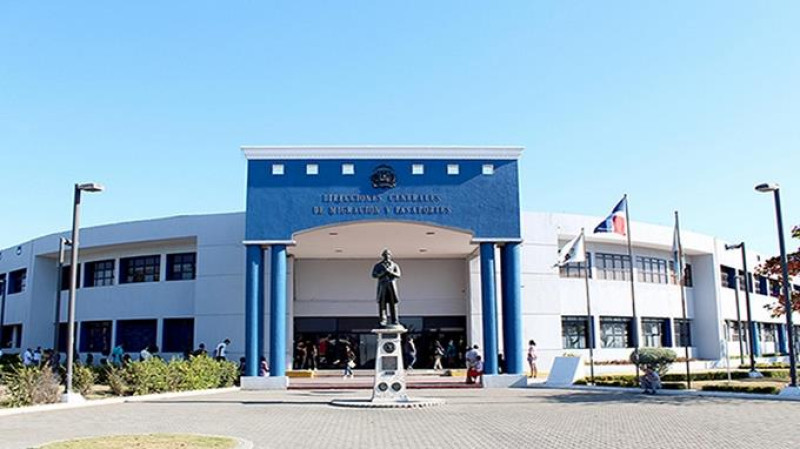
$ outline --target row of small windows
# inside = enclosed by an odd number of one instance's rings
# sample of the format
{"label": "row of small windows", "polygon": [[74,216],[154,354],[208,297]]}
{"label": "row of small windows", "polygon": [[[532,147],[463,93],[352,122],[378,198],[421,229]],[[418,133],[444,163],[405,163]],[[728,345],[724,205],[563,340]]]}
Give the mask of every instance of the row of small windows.
{"label": "row of small windows", "polygon": [[[314,176],[320,174],[319,164],[314,163],[306,164],[306,175]],[[345,163],[341,165],[341,175],[355,175],[355,165],[350,163]],[[272,175],[280,176],[285,174],[285,165],[280,163],[276,163],[272,165],[271,171]],[[425,164],[411,164],[411,175],[425,175]],[[447,164],[446,169],[447,175],[460,175],[460,164]],[[481,170],[482,175],[493,175],[495,168],[493,164],[483,164]]]}
{"label": "row of small windows", "polygon": [[[161,275],[161,255],[146,255],[119,259],[119,284],[125,284],[151,282],[159,282]],[[114,259],[100,261],[86,262],[78,265],[78,279],[77,288],[84,287],[113,286],[116,272]],[[167,265],[166,276],[166,281],[193,280],[196,276],[196,253],[166,254]],[[70,280],[70,267],[65,265],[62,270],[61,290],[69,290]]]}
{"label": "row of small windows", "polygon": [[[136,319],[132,320],[117,320],[115,333],[113,320],[85,321],[76,324],[76,337],[79,342],[78,347],[79,352],[85,352],[99,353],[108,356],[114,346],[122,346],[124,352],[135,353],[147,348],[159,347],[157,338],[158,324],[158,319]],[[193,350],[194,338],[194,318],[189,318],[163,318],[160,351],[174,353],[183,353]],[[65,352],[68,331],[66,323],[60,323],[59,351]]]}
{"label": "row of small windows", "polygon": [[[748,353],[750,349],[747,325],[745,322],[740,322],[732,320],[725,321],[727,337],[727,341],[732,342],[742,342],[744,353]],[[761,343],[780,343],[785,335],[781,335],[783,329],[780,325],[773,323],[754,322],[758,337],[757,341]],[[794,340],[797,345],[800,345],[797,339],[800,335],[800,325],[794,325]],[[775,353],[783,353],[785,349],[776,344],[772,348]]]}
{"label": "row of small windows", "polygon": [[[782,287],[780,282],[774,279],[770,279],[765,276],[749,273],[745,276],[744,271],[722,265],[720,268],[720,283],[722,287],[741,290],[762,295],[776,297],[780,296]],[[800,294],[800,285],[792,285],[794,295]]]}
{"label": "row of small windows", "polygon": [[[691,320],[673,319],[671,328],[669,318],[641,318],[643,347],[676,347],[691,346]],[[633,338],[633,319],[629,317],[600,317],[599,321],[600,329],[600,348],[631,348],[635,346]],[[593,318],[585,316],[563,316],[562,321],[562,345],[564,349],[584,349],[597,347],[590,331]]]}
{"label": "row of small windows", "polygon": [[[588,277],[594,277],[594,270],[599,279],[626,281],[630,280],[630,259],[629,255],[602,253],[593,254],[596,266],[593,270],[591,253],[586,253],[587,263],[570,263],[560,268],[560,277],[584,277],[584,270],[588,269]],[[637,256],[637,281],[642,282],[664,284],[678,284],[678,278],[673,261],[651,257]],[[687,264],[685,268],[685,285],[690,288],[693,284],[691,265]]]}

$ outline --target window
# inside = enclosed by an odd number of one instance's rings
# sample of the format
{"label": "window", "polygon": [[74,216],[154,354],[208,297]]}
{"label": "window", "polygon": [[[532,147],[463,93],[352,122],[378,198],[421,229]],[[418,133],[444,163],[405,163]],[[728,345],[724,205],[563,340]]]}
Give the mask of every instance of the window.
{"label": "window", "polygon": [[[66,354],[67,343],[68,327],[68,323],[62,321],[59,325],[59,332],[58,351]],[[79,329],[78,323],[76,322],[73,333],[75,338],[74,341],[77,341],[78,327]]]}
{"label": "window", "polygon": [[458,175],[460,170],[458,164],[448,164],[447,167],[447,174],[450,175]]}
{"label": "window", "polygon": [[99,352],[105,354],[110,354],[111,346],[112,321],[88,321],[80,323],[80,352]]}
{"label": "window", "polygon": [[27,281],[27,269],[20,269],[9,273],[9,277],[8,294],[14,294],[23,292],[25,290]]}
{"label": "window", "polygon": [[318,164],[307,164],[306,167],[306,174],[309,175],[318,175],[319,171],[319,167]]}
{"label": "window", "polygon": [[754,287],[755,293],[762,295],[768,295],[768,281],[766,277],[761,275],[756,275],[755,279],[755,283]]}
{"label": "window", "polygon": [[630,272],[630,257],[626,255],[610,254],[597,253],[595,256],[595,262],[598,272],[598,278],[608,280],[629,280]]}
{"label": "window", "polygon": [[494,165],[492,164],[483,164],[482,167],[482,174],[485,175],[493,175],[494,173]]}
{"label": "window", "polygon": [[[71,265],[62,266],[61,271],[61,291],[69,290],[71,281]],[[80,263],[78,266],[78,271],[76,275],[76,288],[80,288],[81,284],[80,280],[81,278],[82,266]]]}
{"label": "window", "polygon": [[272,175],[284,175],[284,165],[282,164],[272,164]]}
{"label": "window", "polygon": [[342,168],[341,166],[343,176],[344,175],[354,175],[355,173],[354,164],[346,163],[347,164],[342,164]]}
{"label": "window", "polygon": [[[683,269],[683,285],[686,287],[692,287],[692,280],[691,265],[687,264],[684,264]],[[670,277],[670,283],[674,285],[678,285],[678,274],[675,269],[675,262],[671,260],[668,261],[668,265]]]}
{"label": "window", "polygon": [[747,286],[750,292],[753,292],[753,283],[752,276],[749,272],[746,277],[743,271],[739,270],[737,273],[737,286],[740,291],[745,291],[745,286]]}
{"label": "window", "polygon": [[135,352],[140,351],[146,347],[151,346],[156,344],[157,325],[157,320],[153,319],[151,320],[121,320],[117,322],[116,343],[122,346],[125,352]]}
{"label": "window", "polygon": [[667,320],[659,318],[642,318],[642,331],[644,338],[644,347],[652,347],[654,348],[666,346],[667,340],[666,342]]}
{"label": "window", "polygon": [[114,280],[115,262],[114,260],[105,260],[103,261],[89,262],[84,264],[85,270],[84,286],[88,287],[109,286],[113,285]]}
{"label": "window", "polygon": [[734,320],[726,320],[726,326],[728,330],[728,341],[737,342],[741,340],[745,342],[747,341],[747,336],[746,325],[743,321],[742,323]]}
{"label": "window", "polygon": [[412,164],[412,175],[423,175],[424,173],[424,165],[422,164]]}
{"label": "window", "polygon": [[563,349],[584,349],[588,348],[588,342],[591,340],[589,336],[589,322],[586,316],[564,316],[562,319],[562,333]]}
{"label": "window", "polygon": [[725,266],[720,266],[721,274],[720,282],[722,287],[731,288],[735,288],[734,282],[736,282],[736,270],[733,268]]}
{"label": "window", "polygon": [[650,257],[645,257],[639,256],[637,258],[638,272],[638,280],[642,282],[663,284],[667,284],[667,267],[666,260]]}
{"label": "window", "polygon": [[163,323],[162,352],[169,352],[184,353],[188,351],[192,351],[194,347],[194,319],[190,318],[176,318],[172,319],[164,319]]}
{"label": "window", "polygon": [[760,336],[762,342],[777,342],[777,326],[772,323],[760,323]]}
{"label": "window", "polygon": [[602,347],[607,348],[626,348],[631,347],[630,339],[632,319],[623,317],[601,317],[600,322]]}
{"label": "window", "polygon": [[584,278],[584,269],[588,267],[588,277],[591,279],[592,275],[591,254],[587,252],[586,255],[586,263],[582,262],[572,263],[568,263],[565,265],[560,267],[560,277],[573,278]]}
{"label": "window", "polygon": [[0,336],[0,347],[5,348],[21,348],[22,330],[22,324],[5,324],[2,328],[2,336]]}
{"label": "window", "polygon": [[195,279],[196,273],[196,253],[184,253],[180,254],[167,254],[167,271],[166,276],[168,281],[181,280],[190,280]]}
{"label": "window", "polygon": [[151,256],[146,256],[127,258],[120,259],[120,283],[158,282],[160,278],[160,255],[153,255]]}
{"label": "window", "polygon": [[6,274],[0,274],[0,296],[1,296],[5,293],[6,289],[6,278],[7,278]]}
{"label": "window", "polygon": [[679,347],[692,346],[691,329],[691,320],[675,319],[674,322],[674,340],[675,346]]}
{"label": "window", "polygon": [[774,297],[778,297],[780,296],[781,286],[779,282],[775,280],[769,280],[770,292],[770,296]]}

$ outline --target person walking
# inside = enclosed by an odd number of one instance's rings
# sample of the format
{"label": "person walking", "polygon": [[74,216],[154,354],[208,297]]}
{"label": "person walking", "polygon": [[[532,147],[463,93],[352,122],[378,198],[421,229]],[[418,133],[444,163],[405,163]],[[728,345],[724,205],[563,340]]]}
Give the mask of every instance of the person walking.
{"label": "person walking", "polygon": [[445,351],[438,339],[434,340],[433,347],[433,356],[434,360],[433,369],[436,370],[443,370],[442,359],[445,354]]}
{"label": "person walking", "polygon": [[41,366],[42,362],[42,349],[39,345],[33,353],[33,364],[36,366]]}
{"label": "person walking", "polygon": [[259,375],[260,377],[264,377],[268,376],[269,371],[269,367],[267,362],[266,357],[262,356],[260,359],[259,368]]}
{"label": "person walking", "polygon": [[203,356],[207,356],[208,354],[204,343],[200,343],[198,349],[197,349],[191,354],[195,357]]}
{"label": "person walking", "polygon": [[464,356],[466,367],[468,370],[474,365],[480,355],[479,346],[476,344],[465,353]]}
{"label": "person walking", "polygon": [[226,338],[215,347],[214,357],[216,361],[227,361],[227,349],[230,343],[231,343],[230,339]]}
{"label": "person walking", "polygon": [[124,352],[123,347],[120,343],[119,345],[115,346],[112,351],[110,355],[110,360],[111,364],[117,367],[121,366],[123,362],[123,358]]}
{"label": "person walking", "polygon": [[445,350],[445,358],[448,368],[452,368],[456,367],[456,360],[458,357],[458,352],[454,340],[450,339]]}
{"label": "person walking", "polygon": [[414,366],[417,360],[417,351],[413,337],[409,337],[407,341],[407,350],[409,362],[408,363],[407,369],[412,370],[414,369]]}
{"label": "person walking", "polygon": [[355,362],[356,356],[354,352],[348,344],[345,348],[344,374],[343,378],[353,378],[354,374],[353,370],[356,366]]}
{"label": "person walking", "polygon": [[530,340],[527,355],[527,361],[529,365],[530,372],[529,377],[537,378],[538,374],[537,363],[538,356],[536,348],[536,344],[534,340]]}
{"label": "person walking", "polygon": [[33,365],[33,353],[31,349],[27,348],[24,352],[22,358],[23,364],[26,368]]}

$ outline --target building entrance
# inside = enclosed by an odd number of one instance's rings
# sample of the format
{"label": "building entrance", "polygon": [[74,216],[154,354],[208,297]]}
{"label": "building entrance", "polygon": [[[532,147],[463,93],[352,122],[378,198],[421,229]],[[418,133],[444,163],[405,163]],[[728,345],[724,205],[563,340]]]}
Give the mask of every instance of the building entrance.
{"label": "building entrance", "polygon": [[[378,317],[304,317],[294,319],[295,335],[293,345],[293,369],[343,369],[346,362],[346,347],[350,347],[356,355],[356,369],[374,369],[376,336],[370,331],[378,327]],[[466,348],[466,319],[462,316],[409,317],[400,318],[401,323],[409,330],[404,337],[404,358],[407,368],[412,362],[408,338],[413,339],[416,352],[413,368],[422,369],[433,368],[435,340],[439,342],[445,350],[442,362],[445,368],[463,367],[463,355]]]}

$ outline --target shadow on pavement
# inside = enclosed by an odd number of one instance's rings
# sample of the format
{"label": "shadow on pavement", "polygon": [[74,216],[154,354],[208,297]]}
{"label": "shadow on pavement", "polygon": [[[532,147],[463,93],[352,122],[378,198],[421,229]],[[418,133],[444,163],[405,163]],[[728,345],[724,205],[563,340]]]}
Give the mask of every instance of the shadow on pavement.
{"label": "shadow on pavement", "polygon": [[544,402],[567,404],[619,403],[682,406],[704,404],[723,403],[727,406],[735,406],[739,405],[743,406],[751,404],[751,401],[745,400],[733,400],[717,398],[692,396],[650,395],[630,393],[614,392],[575,392],[545,396],[529,396],[529,398]]}

